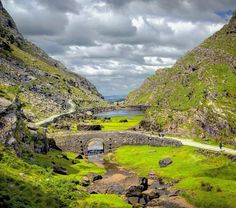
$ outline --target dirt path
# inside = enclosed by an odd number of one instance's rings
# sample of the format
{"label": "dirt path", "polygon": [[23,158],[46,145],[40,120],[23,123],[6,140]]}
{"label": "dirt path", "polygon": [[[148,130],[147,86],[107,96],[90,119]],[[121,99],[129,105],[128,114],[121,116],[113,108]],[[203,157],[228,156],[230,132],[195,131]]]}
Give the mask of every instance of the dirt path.
{"label": "dirt path", "polygon": [[76,111],[76,107],[75,103],[71,100],[69,100],[68,103],[70,106],[67,112],[66,113],[58,114],[54,115],[43,120],[34,124],[34,125],[39,126],[41,126],[48,123],[52,122],[59,117],[65,115],[73,113]]}

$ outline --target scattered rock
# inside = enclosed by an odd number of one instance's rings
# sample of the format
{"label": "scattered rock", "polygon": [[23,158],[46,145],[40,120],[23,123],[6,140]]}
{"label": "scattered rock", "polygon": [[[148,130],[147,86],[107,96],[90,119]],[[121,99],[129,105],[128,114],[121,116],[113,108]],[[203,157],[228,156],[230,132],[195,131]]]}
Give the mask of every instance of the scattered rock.
{"label": "scattered rock", "polygon": [[159,181],[155,181],[154,183],[150,185],[149,189],[155,189],[160,188],[161,185]]}
{"label": "scattered rock", "polygon": [[149,201],[155,198],[159,198],[160,197],[160,193],[155,189],[149,189],[141,193],[145,196],[146,196],[146,197]]}
{"label": "scattered rock", "polygon": [[80,154],[76,156],[75,159],[83,159],[83,156]]}
{"label": "scattered rock", "polygon": [[78,124],[77,127],[78,130],[85,131],[100,130],[102,129],[102,126],[98,124],[82,123],[84,124]]}
{"label": "scattered rock", "polygon": [[106,193],[109,194],[113,194],[122,195],[123,194],[125,190],[119,185],[117,184],[115,184],[111,186],[107,189]]}
{"label": "scattered rock", "polygon": [[129,197],[141,197],[142,195],[142,191],[144,191],[144,187],[143,185],[139,185],[137,186],[130,186],[126,193],[126,196]]}
{"label": "scattered rock", "polygon": [[161,167],[165,167],[171,164],[172,164],[172,160],[170,158],[166,158],[164,159],[159,161],[160,168]]}
{"label": "scattered rock", "polygon": [[68,160],[69,160],[69,159],[65,153],[61,153],[62,158]]}
{"label": "scattered rock", "polygon": [[127,119],[123,119],[118,122],[123,123],[125,123],[129,121]]}
{"label": "scattered rock", "polygon": [[59,174],[66,175],[67,175],[67,171],[66,168],[54,166],[53,169],[54,172]]}
{"label": "scattered rock", "polygon": [[85,179],[81,181],[80,180],[80,185],[84,187],[86,187],[90,185],[90,181]]}
{"label": "scattered rock", "polygon": [[139,203],[139,197],[134,197],[136,196],[132,197],[128,197],[128,203],[132,204],[133,205],[138,205]]}
{"label": "scattered rock", "polygon": [[77,164],[78,162],[79,161],[73,160],[72,159],[72,164]]}
{"label": "scattered rock", "polygon": [[92,179],[93,182],[99,180],[101,180],[103,177],[102,176],[97,174],[98,175],[94,175]]}

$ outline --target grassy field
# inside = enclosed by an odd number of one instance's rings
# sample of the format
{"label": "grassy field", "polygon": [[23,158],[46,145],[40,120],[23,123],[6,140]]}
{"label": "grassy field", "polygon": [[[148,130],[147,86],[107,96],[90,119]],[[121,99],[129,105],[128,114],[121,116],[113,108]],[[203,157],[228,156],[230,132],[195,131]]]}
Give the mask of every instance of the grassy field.
{"label": "grassy field", "polygon": [[[93,121],[87,121],[90,122],[102,125],[103,127],[102,131],[103,129],[104,131],[109,130],[127,130],[133,127],[137,126],[144,117],[145,116],[135,116],[131,117],[125,116],[114,116],[116,117],[111,117],[111,121],[103,122],[102,119],[100,119]],[[123,120],[126,119],[129,121],[127,122],[121,122],[119,121]]]}
{"label": "grassy field", "polygon": [[116,195],[108,194],[94,194],[92,195],[91,195],[84,200],[82,201],[80,201],[80,208],[95,208],[99,207],[100,208],[131,208],[132,206],[128,204],[121,198]]}
{"label": "grassy field", "polygon": [[[236,207],[235,203],[236,195],[236,164],[234,163],[224,156],[217,156],[207,157],[197,152],[195,148],[189,147],[181,147],[177,148],[171,147],[161,147],[139,146],[126,146],[118,149],[115,154],[115,158],[116,162],[129,169],[133,170],[141,176],[147,176],[150,171],[154,172],[158,175],[162,177],[167,181],[176,180],[176,179],[181,181],[176,185],[178,189],[184,190],[183,196],[191,203],[197,207],[204,208],[231,208]],[[158,162],[161,159],[166,157],[170,157],[174,162],[166,168],[160,168]]]}
{"label": "grassy field", "polygon": [[[72,159],[75,159],[75,154],[71,153],[66,153],[69,159],[69,160],[62,158],[59,151],[54,151],[50,152],[46,155],[36,154],[26,156],[28,157],[20,158],[16,157],[13,152],[0,146],[0,207],[25,208],[36,208],[51,207],[49,208],[68,207],[78,208],[91,207],[101,208],[110,207],[118,208],[125,207],[130,207],[123,200],[117,196],[109,195],[97,195],[99,196],[90,195],[84,191],[83,187],[79,186],[77,182],[90,172],[101,174],[105,174],[105,170],[83,160],[76,160],[77,164],[72,164]],[[68,171],[68,175],[61,175],[53,173],[52,166],[53,161],[57,166],[66,168]]]}

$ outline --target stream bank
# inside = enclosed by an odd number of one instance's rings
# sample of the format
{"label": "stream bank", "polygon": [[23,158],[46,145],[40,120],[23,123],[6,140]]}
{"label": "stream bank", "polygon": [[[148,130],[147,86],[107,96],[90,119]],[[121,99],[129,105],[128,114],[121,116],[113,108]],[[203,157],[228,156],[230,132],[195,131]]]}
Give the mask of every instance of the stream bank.
{"label": "stream bank", "polygon": [[180,198],[181,191],[174,188],[174,183],[164,183],[162,179],[150,171],[148,177],[139,177],[135,172],[125,169],[112,161],[110,158],[112,158],[112,154],[107,155],[105,161],[103,158],[103,154],[98,155],[93,155],[89,156],[89,160],[99,166],[103,166],[106,170],[106,174],[102,177],[95,175],[91,173],[86,180],[92,181],[86,188],[87,192],[91,194],[115,194],[120,196],[124,199],[130,204],[134,207],[146,207],[144,208],[151,207],[174,208],[192,208],[192,206],[185,201],[181,196]]}

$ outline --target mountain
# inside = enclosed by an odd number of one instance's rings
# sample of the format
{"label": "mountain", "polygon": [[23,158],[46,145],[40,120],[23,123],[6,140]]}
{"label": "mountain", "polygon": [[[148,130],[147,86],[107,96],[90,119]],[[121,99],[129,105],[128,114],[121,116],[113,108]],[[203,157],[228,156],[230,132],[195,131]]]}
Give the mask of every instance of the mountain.
{"label": "mountain", "polygon": [[235,11],[230,21],[219,31],[214,34],[197,47],[180,58],[173,67],[166,69],[158,69],[154,75],[146,79],[140,88],[133,91],[127,96],[126,104],[148,104],[153,106],[147,110],[145,118],[141,125],[144,129],[165,132],[172,135],[187,136],[194,138],[200,138],[204,140],[213,140],[217,141],[222,140],[229,144],[236,146],[236,52],[236,13]]}
{"label": "mountain", "polygon": [[104,96],[104,99],[109,102],[111,103],[116,102],[122,101],[126,99],[124,98],[127,96],[123,95],[111,95],[109,96]]}
{"label": "mountain", "polygon": [[32,43],[26,40],[18,30],[15,23],[8,13],[3,7],[0,0],[0,95],[6,99],[12,101],[17,94],[23,106],[23,111],[28,121],[35,122],[55,114],[59,114],[65,112],[70,105],[69,100],[71,100],[79,106],[94,105],[99,105],[104,102],[102,97],[93,84],[92,84],[85,78],[69,71],[58,61],[55,60],[50,57],[41,49]]}

